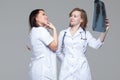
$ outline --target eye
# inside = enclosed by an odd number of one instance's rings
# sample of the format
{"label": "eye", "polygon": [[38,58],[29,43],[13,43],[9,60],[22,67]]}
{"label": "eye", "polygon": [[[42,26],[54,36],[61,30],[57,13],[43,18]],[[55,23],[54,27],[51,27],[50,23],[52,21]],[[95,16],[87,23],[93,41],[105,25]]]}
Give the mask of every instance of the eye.
{"label": "eye", "polygon": [[75,18],[78,16],[74,15]]}
{"label": "eye", "polygon": [[72,17],[76,18],[78,16],[74,15],[69,16]]}
{"label": "eye", "polygon": [[44,12],[43,15],[46,15]]}

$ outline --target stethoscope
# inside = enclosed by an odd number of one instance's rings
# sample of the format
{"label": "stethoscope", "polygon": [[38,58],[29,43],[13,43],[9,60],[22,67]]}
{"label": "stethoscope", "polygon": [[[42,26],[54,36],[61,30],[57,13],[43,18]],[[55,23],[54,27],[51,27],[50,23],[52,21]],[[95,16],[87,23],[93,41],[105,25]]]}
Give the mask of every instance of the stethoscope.
{"label": "stethoscope", "polygon": [[81,38],[83,40],[87,40],[86,33],[85,29],[84,31],[84,38],[83,36],[83,32],[80,32]]}

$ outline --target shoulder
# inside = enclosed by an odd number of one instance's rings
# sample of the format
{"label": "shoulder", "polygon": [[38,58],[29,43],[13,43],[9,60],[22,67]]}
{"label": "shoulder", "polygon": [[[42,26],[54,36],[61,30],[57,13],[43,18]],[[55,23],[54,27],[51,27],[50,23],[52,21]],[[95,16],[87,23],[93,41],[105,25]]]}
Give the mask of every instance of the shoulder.
{"label": "shoulder", "polygon": [[42,27],[33,27],[31,30],[30,34],[34,35],[38,35],[47,33],[48,32],[46,28]]}
{"label": "shoulder", "polygon": [[63,34],[67,32],[68,28],[66,29],[64,29],[60,31],[60,34]]}
{"label": "shoulder", "polygon": [[86,36],[88,37],[92,37],[92,35],[90,31],[86,31]]}
{"label": "shoulder", "polygon": [[46,30],[46,28],[44,27],[34,27],[31,29],[37,31],[40,30]]}
{"label": "shoulder", "polygon": [[47,33],[49,31],[44,27],[40,27],[36,28],[35,32],[36,30],[36,32],[41,34],[42,33]]}
{"label": "shoulder", "polygon": [[62,30],[61,32],[60,30],[59,37],[63,37],[66,32],[66,30]]}
{"label": "shoulder", "polygon": [[91,34],[90,31],[86,30],[86,34]]}
{"label": "shoulder", "polygon": [[59,36],[60,39],[63,37],[66,32],[67,29],[64,29],[60,31]]}
{"label": "shoulder", "polygon": [[38,27],[38,30],[42,32],[45,31],[46,31],[48,30],[44,27]]}
{"label": "shoulder", "polygon": [[65,33],[67,31],[65,30],[61,30],[60,33],[61,34]]}

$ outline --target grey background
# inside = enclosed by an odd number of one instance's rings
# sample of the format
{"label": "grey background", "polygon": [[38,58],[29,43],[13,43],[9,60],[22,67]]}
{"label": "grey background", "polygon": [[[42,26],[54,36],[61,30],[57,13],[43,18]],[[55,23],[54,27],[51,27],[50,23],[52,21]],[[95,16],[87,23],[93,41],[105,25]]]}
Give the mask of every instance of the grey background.
{"label": "grey background", "polygon": [[[95,0],[0,0],[0,80],[28,80],[28,66],[30,59],[30,52],[27,50],[25,46],[27,41],[27,36],[29,32],[28,19],[29,15],[31,11],[37,8],[42,8],[46,10],[48,16],[50,21],[55,25],[59,33],[60,30],[65,29],[68,25],[69,19],[68,15],[71,10],[75,7],[77,7],[85,9],[88,15],[88,20],[89,20],[87,29],[97,38],[100,34],[97,32],[93,32],[91,28],[92,23],[93,11],[93,1]],[[106,5],[107,15],[110,20],[111,26],[109,33],[107,36],[104,44],[103,47],[98,50],[95,50],[89,47],[88,48],[86,55],[87,53],[87,58],[89,62],[92,74],[93,80],[120,80],[120,62],[119,46],[119,42],[118,40],[120,39],[119,34],[120,27],[119,24],[120,18],[119,13],[120,15],[119,6],[120,0],[102,0],[104,1]],[[58,61],[58,65],[59,66],[59,62]],[[58,70],[59,70],[59,68],[58,66]]]}

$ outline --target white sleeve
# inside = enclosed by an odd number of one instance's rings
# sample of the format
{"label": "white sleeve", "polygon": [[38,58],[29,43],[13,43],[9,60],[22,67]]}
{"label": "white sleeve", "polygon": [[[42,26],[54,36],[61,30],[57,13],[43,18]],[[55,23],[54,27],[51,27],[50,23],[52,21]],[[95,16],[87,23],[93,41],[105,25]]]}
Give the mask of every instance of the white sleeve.
{"label": "white sleeve", "polygon": [[54,40],[52,36],[50,34],[47,29],[43,28],[41,28],[39,32],[40,34],[38,35],[42,35],[38,38],[47,46]]}
{"label": "white sleeve", "polygon": [[96,49],[100,48],[102,45],[103,43],[99,40],[101,39],[95,39],[88,30],[86,33],[86,35],[88,40],[86,41],[88,41],[88,45],[93,48]]}

